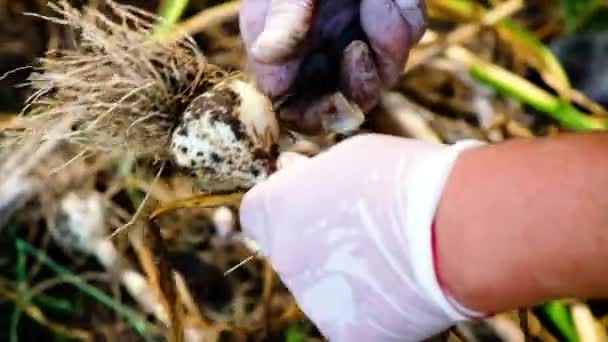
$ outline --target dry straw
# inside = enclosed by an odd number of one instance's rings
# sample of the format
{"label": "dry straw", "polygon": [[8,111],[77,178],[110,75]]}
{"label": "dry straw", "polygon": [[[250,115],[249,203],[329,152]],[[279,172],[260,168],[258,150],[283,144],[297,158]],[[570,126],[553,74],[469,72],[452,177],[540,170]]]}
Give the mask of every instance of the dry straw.
{"label": "dry straw", "polygon": [[88,150],[112,153],[131,153],[143,157],[165,157],[171,130],[176,125],[183,111],[193,98],[229,76],[219,68],[209,63],[190,38],[167,42],[152,38],[153,29],[158,19],[152,15],[133,7],[121,5],[105,0],[107,14],[89,6],[80,11],[65,1],[55,1],[48,5],[58,16],[45,19],[64,26],[75,34],[76,39],[72,48],[48,52],[27,83],[34,91],[15,126],[23,129],[14,143],[32,137],[43,137],[46,130],[69,117],[75,122],[63,138]]}

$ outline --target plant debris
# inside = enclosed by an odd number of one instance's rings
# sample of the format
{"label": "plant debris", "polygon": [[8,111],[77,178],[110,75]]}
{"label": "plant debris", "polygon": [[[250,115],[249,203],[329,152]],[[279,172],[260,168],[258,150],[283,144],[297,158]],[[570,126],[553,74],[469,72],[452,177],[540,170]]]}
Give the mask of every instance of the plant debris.
{"label": "plant debris", "polygon": [[[73,124],[65,135],[65,140],[87,149],[110,153],[131,153],[138,157],[166,157],[170,133],[191,101],[227,76],[221,69],[210,64],[192,41],[187,39],[165,43],[152,37],[152,30],[156,22],[152,16],[143,11],[109,2],[111,14],[105,14],[94,8],[87,7],[81,12],[65,1],[49,2],[49,7],[57,13],[58,17],[45,17],[49,21],[66,26],[73,31],[77,38],[73,48],[49,51],[40,61],[41,66],[31,75],[26,85],[34,89],[23,114],[15,124],[24,130],[18,134],[18,141],[43,134],[45,130],[68,118],[73,119]],[[110,15],[120,19],[110,21]]]}
{"label": "plant debris", "polygon": [[[314,156],[348,136],[365,132],[377,132],[447,144],[471,138],[493,142],[557,134],[571,128],[603,128],[605,110],[569,85],[568,76],[543,44],[563,34],[558,5],[545,1],[527,4],[513,0],[496,3],[494,8],[474,1],[428,0],[430,30],[414,49],[399,85],[384,94],[373,110],[362,110],[346,99],[345,94],[330,91],[315,99],[304,95],[272,102],[253,88],[246,70],[246,58],[238,30],[238,1],[227,1],[211,7],[209,2],[190,1],[190,10],[199,10],[172,27],[150,11],[157,3],[127,0],[84,1],[81,8],[65,0],[54,0],[45,6],[0,0],[0,32],[11,31],[0,37],[0,61],[17,54],[6,47],[21,46],[20,65],[9,64],[6,77],[0,76],[0,105],[7,81],[29,96],[20,110],[0,109],[0,141],[0,292],[5,338],[10,340],[61,337],[102,340],[250,341],[259,340],[322,341],[321,337],[265,261],[255,257],[257,246],[241,234],[237,209],[244,192],[276,170],[275,158],[281,151],[296,151]],[[530,310],[503,313],[486,320],[462,324],[430,340],[434,341],[555,341],[571,338],[576,330],[581,338],[605,340],[608,312],[604,302],[572,299],[549,303]],[[155,35],[158,26],[163,25],[163,35]]]}

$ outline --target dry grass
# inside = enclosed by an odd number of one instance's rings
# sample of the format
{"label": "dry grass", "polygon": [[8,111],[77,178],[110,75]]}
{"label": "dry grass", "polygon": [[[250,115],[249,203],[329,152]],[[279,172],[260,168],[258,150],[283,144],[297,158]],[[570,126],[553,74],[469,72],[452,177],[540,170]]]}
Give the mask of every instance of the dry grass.
{"label": "dry grass", "polygon": [[39,61],[41,66],[31,75],[27,85],[35,91],[27,103],[22,116],[13,125],[25,129],[17,135],[18,143],[30,137],[44,137],[48,128],[67,118],[74,121],[64,137],[69,143],[80,145],[83,149],[108,153],[131,153],[139,157],[163,157],[171,129],[191,99],[200,94],[226,76],[221,69],[209,63],[190,38],[167,42],[152,38],[152,31],[157,19],[143,11],[109,2],[110,13],[103,13],[96,9],[87,7],[82,11],[75,9],[65,1],[51,2],[50,7],[58,16],[44,18],[64,26],[77,36],[72,48],[50,51]]}

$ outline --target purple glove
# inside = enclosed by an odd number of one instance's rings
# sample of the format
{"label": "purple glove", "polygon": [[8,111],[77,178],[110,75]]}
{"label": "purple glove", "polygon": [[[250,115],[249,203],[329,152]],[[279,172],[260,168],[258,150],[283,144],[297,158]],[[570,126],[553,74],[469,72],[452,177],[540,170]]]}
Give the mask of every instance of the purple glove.
{"label": "purple glove", "polygon": [[453,163],[461,151],[480,144],[474,141],[448,146],[380,135],[365,135],[348,139],[310,160],[297,154],[281,155],[279,171],[245,195],[241,208],[241,220],[245,235],[255,240],[307,315],[331,341],[420,341],[443,331],[458,321],[478,316],[445,295],[438,282],[434,266],[431,228],[437,204]]}
{"label": "purple glove", "polygon": [[240,12],[241,33],[245,43],[251,70],[256,77],[258,85],[263,92],[272,97],[284,95],[295,80],[304,57],[311,51],[317,48],[322,41],[336,35],[358,18],[358,22],[363,30],[371,49],[362,41],[354,42],[348,46],[342,58],[339,74],[341,91],[350,99],[366,111],[375,105],[384,86],[393,86],[399,78],[410,49],[421,37],[424,31],[425,13],[423,0],[243,0]]}

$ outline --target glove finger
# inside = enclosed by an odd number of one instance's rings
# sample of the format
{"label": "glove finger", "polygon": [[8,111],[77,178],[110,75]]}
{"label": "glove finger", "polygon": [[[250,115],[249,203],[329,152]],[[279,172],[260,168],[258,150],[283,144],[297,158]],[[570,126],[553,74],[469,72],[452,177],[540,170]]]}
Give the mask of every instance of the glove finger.
{"label": "glove finger", "polygon": [[256,0],[243,0],[239,12],[239,22],[241,38],[249,51],[254,42],[264,29],[265,19],[269,10],[269,0],[264,1]]}
{"label": "glove finger", "polygon": [[282,184],[280,180],[290,179],[289,175],[293,173],[293,169],[311,159],[303,155],[291,152],[285,152],[280,155],[278,161],[278,171],[265,182],[259,184],[247,192],[242,200],[239,212],[241,222],[244,234],[257,243],[261,250],[262,254],[268,256],[272,255],[273,241],[282,239],[282,231],[274,231],[275,226],[271,218],[273,211],[277,209],[277,204],[285,201],[291,195],[287,187]]}
{"label": "glove finger", "polygon": [[364,113],[371,109],[377,104],[382,88],[382,83],[372,56],[368,46],[363,41],[353,41],[346,49],[343,54],[340,74],[341,85],[341,89],[344,95],[359,106]]}
{"label": "glove finger", "polygon": [[280,65],[266,65],[256,62],[249,56],[248,61],[250,72],[254,75],[256,85],[262,93],[271,98],[277,98],[287,93],[298,73],[301,60],[297,59]]}
{"label": "glove finger", "polygon": [[[407,22],[403,20],[400,8],[391,0],[363,0],[361,4],[361,13],[365,13],[361,18],[361,25],[367,36],[371,47],[375,54],[378,71],[381,78],[386,86],[390,87],[394,85],[402,74],[402,70],[414,41],[412,37],[412,30]],[[377,20],[377,18],[382,18],[382,20]]]}
{"label": "glove finger", "polygon": [[270,9],[270,2],[257,0],[244,0],[241,5],[239,16],[239,22],[241,34],[245,47],[248,52],[248,66],[255,79],[257,85],[264,94],[271,97],[281,96],[288,90],[296,76],[301,62],[298,58],[284,63],[274,64],[267,64],[257,61],[250,52],[254,43],[264,29],[265,21]]}
{"label": "glove finger", "polygon": [[311,28],[314,14],[315,0],[270,0],[270,6],[267,13],[264,28],[253,44],[251,50],[251,54],[256,61],[267,64],[276,64],[281,63],[293,58],[306,39]]}
{"label": "glove finger", "polygon": [[270,212],[267,203],[266,196],[267,190],[265,191],[266,185],[262,183],[249,190],[244,196],[241,202],[239,210],[239,220],[241,224],[244,235],[256,242],[262,254],[268,257],[270,253],[271,235],[271,228],[269,225],[269,216]]}
{"label": "glove finger", "polygon": [[[289,258],[299,256],[297,252],[303,243],[306,232],[315,228],[317,221],[324,217],[329,220],[335,215],[344,215],[343,211],[336,211],[326,206],[339,199],[342,195],[368,191],[372,192],[381,190],[375,187],[360,188],[357,183],[366,181],[370,176],[366,171],[370,165],[381,165],[406,153],[394,146],[401,140],[394,139],[366,138],[357,137],[333,147],[328,151],[310,159],[301,159],[297,164],[278,171],[265,181],[257,185],[245,194],[240,207],[240,221],[245,235],[258,243],[264,255],[272,258],[275,269],[279,272],[297,271],[306,267]],[[378,179],[385,181],[393,179],[392,169],[379,168]],[[391,152],[400,152],[381,156],[376,151],[389,152],[386,141],[394,142],[390,147]],[[353,153],[357,154],[361,158],[353,158]],[[353,196],[345,195],[350,202]]]}
{"label": "glove finger", "polygon": [[403,19],[408,25],[410,29],[410,36],[412,40],[412,44],[418,42],[422,37],[426,29],[426,8],[424,0],[394,0],[398,8]]}
{"label": "glove finger", "polygon": [[280,170],[284,170],[290,167],[292,167],[301,162],[309,159],[308,157],[302,154],[293,152],[285,152],[280,155],[277,161],[277,168]]}

